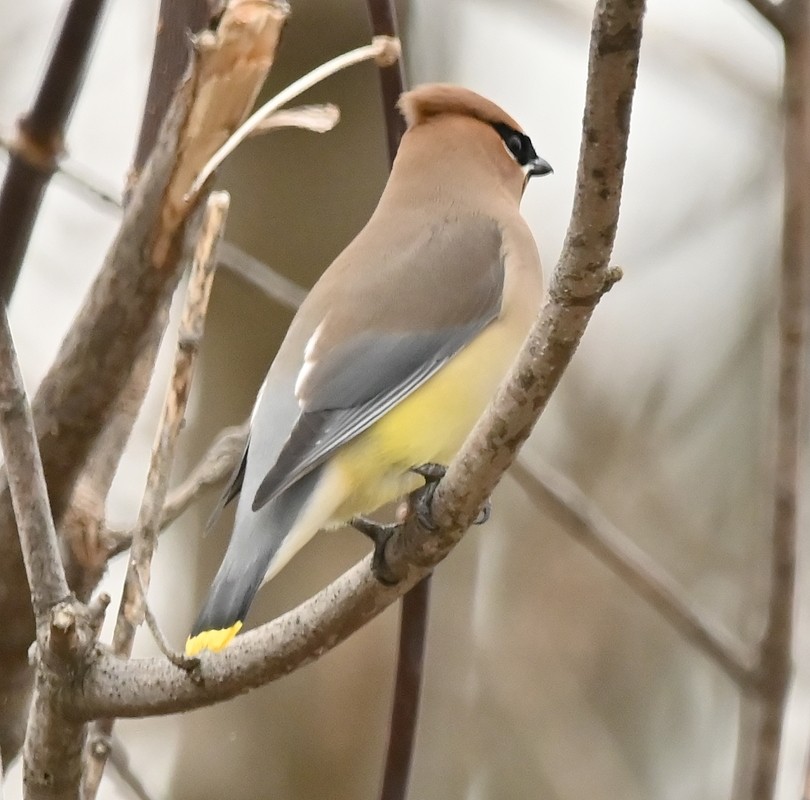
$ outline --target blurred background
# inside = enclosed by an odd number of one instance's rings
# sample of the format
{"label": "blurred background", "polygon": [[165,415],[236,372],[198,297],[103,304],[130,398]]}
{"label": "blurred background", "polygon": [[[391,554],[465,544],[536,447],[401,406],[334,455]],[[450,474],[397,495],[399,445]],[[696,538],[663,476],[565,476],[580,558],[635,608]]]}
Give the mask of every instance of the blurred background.
{"label": "blurred background", "polygon": [[[752,645],[761,633],[768,590],[768,546],[776,288],[781,212],[781,43],[744,0],[651,0],[647,19],[615,259],[626,277],[602,300],[573,363],[522,456],[524,467],[505,479],[494,496],[492,521],[472,531],[435,573],[424,692],[410,797],[479,800],[519,797],[696,800],[731,796],[740,707],[739,691],[724,674],[576,541],[529,476],[532,468],[552,468],[571,479],[609,519],[672,575],[707,616]],[[186,715],[117,724],[135,770],[153,798],[373,798],[380,780],[396,648],[397,609],[392,609],[336,650],[283,680],[228,703]],[[559,253],[572,201],[586,73],[592,0],[404,0],[400,5],[408,83],[453,80],[494,99],[521,123],[556,173],[531,185],[523,205],[549,272]],[[331,134],[283,131],[247,141],[222,169],[218,183],[233,194],[227,237],[303,287],[311,284],[367,219],[385,182],[387,167],[376,69],[367,63],[328,80],[304,99],[338,103],[343,119]],[[29,390],[41,380],[117,228],[117,212],[56,176],[48,191],[10,311]],[[86,84],[68,132],[69,160],[95,183],[119,196],[132,156],[148,82],[158,0],[117,0],[109,5]],[[243,421],[292,314],[223,269],[216,280],[202,357],[175,476],[181,478],[223,426]],[[153,572],[150,604],[172,642],[181,644],[228,540],[229,513],[207,539],[199,534],[215,498],[212,494],[163,536]],[[293,10],[266,95],[321,62],[369,39],[362,0],[291,0]],[[62,6],[50,0],[4,3],[0,45],[0,124],[5,132],[30,104]],[[368,551],[361,535],[340,531],[316,538],[262,593],[248,620],[260,624],[318,590]],[[799,564],[796,676],[788,720],[779,797],[800,798],[810,726],[807,563]],[[136,517],[173,339],[169,334],[160,366],[111,496],[111,521],[125,525]],[[108,768],[99,797],[130,798],[131,790]],[[104,584],[117,606],[125,563],[117,561]],[[19,796],[20,764],[7,774],[6,797]],[[136,653],[156,652],[147,632],[139,634]]]}

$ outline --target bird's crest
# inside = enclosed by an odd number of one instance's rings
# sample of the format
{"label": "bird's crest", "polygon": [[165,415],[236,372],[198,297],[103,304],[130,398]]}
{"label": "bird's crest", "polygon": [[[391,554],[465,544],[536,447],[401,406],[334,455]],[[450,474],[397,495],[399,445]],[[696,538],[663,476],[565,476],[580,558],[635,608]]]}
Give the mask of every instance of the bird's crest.
{"label": "bird's crest", "polygon": [[421,124],[434,117],[444,114],[452,114],[468,116],[489,124],[503,124],[518,132],[522,132],[521,126],[495,103],[468,89],[451,84],[436,83],[422,85],[401,95],[398,105],[407,123],[409,129]]}

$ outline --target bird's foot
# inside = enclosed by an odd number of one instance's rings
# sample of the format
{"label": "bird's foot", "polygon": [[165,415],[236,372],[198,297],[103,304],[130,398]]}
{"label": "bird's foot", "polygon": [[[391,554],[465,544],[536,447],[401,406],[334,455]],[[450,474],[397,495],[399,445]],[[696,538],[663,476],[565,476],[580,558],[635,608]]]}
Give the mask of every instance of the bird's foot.
{"label": "bird's foot", "polygon": [[351,526],[371,539],[374,544],[374,550],[372,562],[372,571],[379,582],[387,586],[395,585],[399,581],[388,565],[385,553],[387,543],[402,525],[398,523],[383,524],[362,516],[354,516],[350,522]]}
{"label": "bird's foot", "polygon": [[433,463],[427,463],[410,469],[425,479],[425,485],[414,494],[413,510],[420,524],[429,531],[436,531],[438,527],[433,518],[431,509],[433,497],[437,486],[446,473],[447,468],[441,464]]}
{"label": "bird's foot", "polygon": [[[433,463],[427,463],[420,466],[412,468],[411,471],[425,478],[425,485],[417,494],[414,506],[414,512],[423,526],[427,529],[433,531],[438,528],[432,517],[431,506],[437,484],[446,474],[447,468],[441,464]],[[486,523],[491,515],[491,501],[487,499],[473,522],[474,526]]]}

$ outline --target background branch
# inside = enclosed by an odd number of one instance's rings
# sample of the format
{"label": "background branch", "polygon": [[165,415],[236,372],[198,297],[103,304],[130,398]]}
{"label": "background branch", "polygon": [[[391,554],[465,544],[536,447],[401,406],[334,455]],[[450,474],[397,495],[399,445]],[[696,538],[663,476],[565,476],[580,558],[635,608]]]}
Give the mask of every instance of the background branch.
{"label": "background branch", "polygon": [[13,292],[28,245],[44,192],[62,154],[64,145],[64,130],[82,83],[105,0],[72,0],[68,8],[47,68],[31,110],[19,120],[15,138],[10,149],[10,161],[0,189],[0,300],[7,304]]}
{"label": "background branch", "polygon": [[687,640],[718,666],[745,692],[758,688],[759,674],[753,654],[724,630],[706,618],[680,586],[650,557],[627,536],[614,526],[581,490],[569,479],[547,466],[518,459],[510,473],[528,492],[532,499],[546,499],[564,525],[564,530],[588,549],[596,558],[624,581],[629,587],[654,608]]}
{"label": "background branch", "polygon": [[775,796],[786,705],[791,682],[797,549],[797,511],[802,433],[803,390],[807,357],[805,339],[810,277],[810,5],[804,0],[791,4],[793,28],[785,40],[785,81],[784,85],[785,125],[784,154],[785,205],[780,277],[778,322],[779,340],[771,534],[770,592],[766,624],[760,648],[761,697],[743,697],[741,732],[735,780],[735,797],[753,800],[769,800]]}

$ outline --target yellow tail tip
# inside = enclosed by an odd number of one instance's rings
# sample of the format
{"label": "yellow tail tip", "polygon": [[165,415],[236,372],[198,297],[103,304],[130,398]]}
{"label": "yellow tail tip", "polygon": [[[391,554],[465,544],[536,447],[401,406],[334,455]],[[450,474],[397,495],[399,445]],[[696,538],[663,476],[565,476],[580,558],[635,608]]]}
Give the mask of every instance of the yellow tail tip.
{"label": "yellow tail tip", "polygon": [[241,629],[243,625],[242,621],[238,621],[228,628],[203,631],[196,635],[187,639],[185,647],[185,652],[187,656],[196,656],[203,650],[207,649],[213,652],[218,652],[226,647]]}

